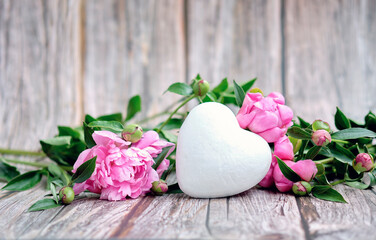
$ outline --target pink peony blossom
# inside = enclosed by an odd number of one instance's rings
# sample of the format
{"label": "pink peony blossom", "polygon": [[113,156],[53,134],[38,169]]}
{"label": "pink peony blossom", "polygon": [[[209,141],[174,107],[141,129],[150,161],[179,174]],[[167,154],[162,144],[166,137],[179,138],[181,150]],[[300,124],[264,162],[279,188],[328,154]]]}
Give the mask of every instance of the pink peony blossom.
{"label": "pink peony blossom", "polygon": [[286,134],[287,130],[292,124],[293,112],[289,107],[285,105],[285,99],[280,93],[274,92],[265,97],[260,93],[247,93],[242,106],[236,117],[241,128],[248,129],[264,138],[269,143],[277,141]]}
{"label": "pink peony blossom", "polygon": [[[289,161],[283,161],[302,178],[302,180],[309,182],[314,178],[317,172],[318,171],[315,163],[311,160],[302,160],[297,162]],[[280,192],[285,192],[290,191],[293,185],[293,182],[287,179],[282,173],[278,165],[279,164],[275,165],[273,173],[273,177],[275,184],[277,188]]]}
{"label": "pink peony blossom", "polygon": [[79,156],[73,167],[75,172],[80,165],[86,161],[97,155],[96,167],[91,177],[82,183],[76,183],[74,186],[75,195],[85,190],[100,194],[100,199],[117,200],[123,200],[128,196],[132,198],[136,198],[150,191],[153,182],[160,180],[157,173],[152,167],[154,161],[151,155],[145,150],[134,147],[129,147],[130,143],[125,141],[112,132],[106,131],[95,131],[92,136],[97,145],[82,152]]}
{"label": "pink peony blossom", "polygon": [[[154,158],[156,157],[161,153],[163,148],[167,147],[172,146],[169,151],[167,155],[167,156],[171,154],[176,146],[174,144],[160,139],[158,133],[154,131],[149,131],[144,133],[140,141],[139,141],[131,146],[136,147],[142,149],[146,151]],[[165,158],[158,167],[157,171],[160,178],[164,171],[168,169],[170,161],[169,160]]]}
{"label": "pink peony blossom", "polygon": [[292,144],[287,136],[284,136],[274,143],[274,155],[281,159],[286,160],[293,160],[294,156],[293,148],[293,144]]}
{"label": "pink peony blossom", "polygon": [[275,166],[271,165],[266,175],[258,184],[260,186],[266,188],[270,188],[273,184],[274,183],[273,174],[274,167]]}

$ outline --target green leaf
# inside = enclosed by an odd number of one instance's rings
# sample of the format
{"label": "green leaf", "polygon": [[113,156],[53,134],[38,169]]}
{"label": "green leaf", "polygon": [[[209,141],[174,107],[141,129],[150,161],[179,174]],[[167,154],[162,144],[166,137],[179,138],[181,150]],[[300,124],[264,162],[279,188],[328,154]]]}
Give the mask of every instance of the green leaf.
{"label": "green leaf", "polygon": [[20,173],[17,169],[17,168],[7,163],[5,159],[0,157],[0,179],[5,180],[8,182],[12,179],[19,175],[20,175]]}
{"label": "green leaf", "polygon": [[172,147],[173,146],[171,146],[163,148],[160,154],[155,158],[154,157],[154,162],[155,162],[152,167],[154,168],[152,169],[157,169],[158,167],[161,163],[166,157],[169,151]]}
{"label": "green leaf", "polygon": [[361,182],[355,181],[346,181],[345,184],[351,187],[363,190],[369,188],[369,185]]}
{"label": "green leaf", "polygon": [[29,212],[38,211],[42,210],[49,209],[61,206],[63,205],[61,204],[56,203],[53,199],[42,199],[33,204],[28,210]]}
{"label": "green leaf", "polygon": [[317,185],[313,187],[312,192],[313,196],[320,199],[330,201],[345,203],[347,203],[341,194],[335,190],[331,188],[329,187],[331,186],[323,186]]}
{"label": "green leaf", "polygon": [[228,82],[227,78],[226,78],[222,80],[220,84],[215,87],[212,91],[212,92],[220,94],[221,93],[227,90],[228,86]]}
{"label": "green leaf", "polygon": [[167,190],[166,194],[172,194],[183,193],[183,192],[180,188],[178,184],[179,183],[176,183],[168,186],[168,192]]}
{"label": "green leaf", "polygon": [[325,169],[324,165],[320,163],[321,164],[317,164],[316,162],[316,167],[318,171],[317,170],[316,176],[324,175],[325,173]]}
{"label": "green leaf", "polygon": [[323,185],[328,185],[330,184],[325,175],[326,174],[322,174],[320,175],[316,174],[315,179],[317,180],[318,184]]}
{"label": "green leaf", "polygon": [[343,163],[351,164],[353,159],[348,157],[346,154],[342,153],[335,148],[330,148],[332,149],[326,148],[322,148],[320,152],[320,154],[325,156],[328,157],[333,157],[339,161]]}
{"label": "green leaf", "polygon": [[345,116],[343,112],[337,107],[337,110],[335,114],[335,125],[339,130],[346,129],[350,128],[351,126],[349,119]]}
{"label": "green leaf", "polygon": [[288,168],[287,164],[277,157],[276,156],[278,163],[279,167],[283,175],[289,180],[293,182],[296,182],[301,181],[301,177],[296,173],[289,167]]}
{"label": "green leaf", "polygon": [[72,137],[70,136],[60,136],[62,137],[57,137],[49,139],[39,141],[45,145],[55,146],[68,145],[70,144]]}
{"label": "green leaf", "polygon": [[48,170],[53,176],[58,177],[60,178],[62,175],[63,174],[62,171],[56,164],[52,163],[50,164],[49,164],[47,168]]}
{"label": "green leaf", "polygon": [[88,113],[87,115],[86,113],[84,122],[88,124],[93,121],[94,121],[98,120],[96,119],[90,115]]}
{"label": "green leaf", "polygon": [[215,102],[217,101],[217,97],[216,96],[213,92],[209,91],[205,96],[202,101],[205,102]]}
{"label": "green leaf", "polygon": [[104,115],[97,118],[97,120],[104,121],[113,121],[122,122],[122,113],[113,113],[115,114]]}
{"label": "green leaf", "polygon": [[193,90],[191,86],[185,83],[178,82],[170,85],[169,88],[164,92],[170,92],[185,96],[188,96],[192,94],[193,92]]}
{"label": "green leaf", "polygon": [[370,130],[375,131],[376,131],[376,118],[375,114],[370,111],[365,117],[365,127]]}
{"label": "green leaf", "polygon": [[70,127],[64,126],[58,126],[58,136],[71,136],[71,137],[76,139],[83,140],[80,132]]}
{"label": "green leaf", "polygon": [[311,133],[299,127],[295,126],[291,127],[290,127],[287,132],[288,135],[298,139],[309,140],[311,139]]}
{"label": "green leaf", "polygon": [[243,89],[237,84],[235,80],[233,82],[234,85],[234,89],[236,100],[237,105],[240,107],[242,106],[245,96],[245,93]]}
{"label": "green leaf", "polygon": [[311,125],[309,123],[300,117],[298,117],[299,123],[302,128],[307,128]]}
{"label": "green leaf", "polygon": [[369,186],[371,186],[371,187],[376,185],[376,178],[374,174],[370,172],[368,173],[369,179],[370,181]]}
{"label": "green leaf", "polygon": [[53,200],[54,199],[57,204],[59,200],[57,196],[56,189],[55,185],[51,182],[50,185],[51,192],[53,196]]}
{"label": "green leaf", "polygon": [[175,134],[170,131],[161,130],[160,132],[163,136],[164,138],[170,142],[175,143],[177,143],[177,138],[178,138],[176,134]]}
{"label": "green leaf", "polygon": [[131,98],[128,103],[126,119],[125,120],[127,121],[133,118],[137,113],[141,111],[141,97],[138,95],[136,95]]}
{"label": "green leaf", "polygon": [[[180,129],[180,128],[184,121],[185,120],[177,118],[173,118],[162,128],[165,130]],[[155,128],[155,129],[159,129],[164,122],[162,122],[158,124]]]}
{"label": "green leaf", "polygon": [[256,82],[257,78],[255,78],[251,80],[240,84],[240,85],[246,94],[250,89],[251,89],[255,82]]}
{"label": "green leaf", "polygon": [[37,170],[35,171],[30,171],[16,177],[11,180],[7,185],[2,188],[3,190],[16,191],[22,191],[30,189],[37,185],[41,180],[42,176],[41,171]]}
{"label": "green leaf", "polygon": [[72,166],[81,152],[85,150],[85,146],[82,142],[78,141],[73,141],[71,136],[59,136],[54,138],[40,141],[41,146],[43,151],[45,152],[48,157],[60,165],[68,166]]}
{"label": "green leaf", "polygon": [[116,133],[119,133],[123,131],[124,127],[120,122],[114,121],[93,121],[95,122],[91,122],[88,126],[91,128],[96,128],[94,127],[103,128],[101,129],[112,131]]}
{"label": "green leaf", "polygon": [[96,145],[96,144],[92,136],[93,132],[94,134],[94,129],[93,129],[88,126],[86,122],[83,122],[84,134],[85,143],[88,148],[91,148]]}
{"label": "green leaf", "polygon": [[306,159],[311,159],[313,160],[320,151],[322,147],[320,146],[312,146],[314,147],[310,148],[306,155]]}
{"label": "green leaf", "polygon": [[85,181],[89,178],[90,178],[95,169],[97,156],[96,156],[91,159],[87,161],[80,165],[72,177],[71,180],[72,183],[81,183]]}
{"label": "green leaf", "polygon": [[376,137],[376,133],[370,130],[362,128],[348,128],[350,129],[346,129],[339,131],[336,132],[331,135],[332,139],[343,140],[355,139],[367,137],[374,138]]}

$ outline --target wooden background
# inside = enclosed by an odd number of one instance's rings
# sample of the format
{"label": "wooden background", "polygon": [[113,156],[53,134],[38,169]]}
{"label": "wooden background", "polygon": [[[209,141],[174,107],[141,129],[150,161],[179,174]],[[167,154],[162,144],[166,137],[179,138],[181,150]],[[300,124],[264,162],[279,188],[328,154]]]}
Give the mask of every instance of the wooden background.
{"label": "wooden background", "polygon": [[190,81],[198,72],[213,85],[225,77],[242,82],[258,76],[257,86],[266,92],[279,91],[285,94],[288,103],[296,114],[308,119],[322,118],[331,121],[337,105],[348,115],[358,120],[370,110],[376,111],[376,0],[330,0],[299,1],[289,0],[210,1],[202,0],[89,1],[81,0],[64,1],[48,0],[0,0],[0,147],[11,147],[35,149],[39,148],[38,139],[52,137],[56,132],[56,125],[79,125],[85,113],[96,115],[120,111],[124,113],[128,98],[139,93],[143,100],[143,112],[139,118],[158,112],[176,97],[169,93],[162,95],[165,89],[175,81]]}

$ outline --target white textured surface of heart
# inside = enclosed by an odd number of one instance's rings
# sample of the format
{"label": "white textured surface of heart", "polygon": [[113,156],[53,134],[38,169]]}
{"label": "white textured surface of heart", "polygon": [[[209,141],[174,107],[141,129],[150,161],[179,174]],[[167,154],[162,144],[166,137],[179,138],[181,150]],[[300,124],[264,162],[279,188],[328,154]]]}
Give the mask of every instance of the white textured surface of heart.
{"label": "white textured surface of heart", "polygon": [[178,183],[183,192],[192,197],[205,198],[225,197],[237,194],[247,190],[251,188],[261,181],[268,171],[270,166],[272,157],[270,148],[267,142],[259,136],[253,133],[240,128],[235,116],[229,108],[222,104],[216,103],[204,103],[195,107],[189,114],[182,126],[179,133],[178,139],[176,159],[176,170]]}

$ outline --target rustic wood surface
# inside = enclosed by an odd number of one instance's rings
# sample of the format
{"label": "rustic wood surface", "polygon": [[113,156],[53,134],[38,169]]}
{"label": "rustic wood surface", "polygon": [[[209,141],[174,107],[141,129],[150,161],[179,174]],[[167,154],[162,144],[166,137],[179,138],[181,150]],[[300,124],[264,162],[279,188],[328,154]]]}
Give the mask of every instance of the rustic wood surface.
{"label": "rustic wood surface", "polygon": [[[288,103],[296,114],[311,120],[318,117],[333,123],[332,117],[337,105],[348,115],[358,120],[369,110],[376,111],[376,35],[376,1],[334,0],[330,1],[258,0],[246,1],[206,0],[85,1],[0,0],[0,147],[21,148],[29,150],[39,150],[39,139],[52,137],[56,132],[56,125],[79,125],[85,113],[96,115],[115,112],[125,112],[126,101],[134,95],[141,94],[143,101],[143,111],[136,120],[157,113],[178,98],[170,94],[161,95],[171,83],[178,81],[187,82],[198,72],[213,85],[225,78],[242,82],[258,76],[257,86],[266,92],[279,91],[285,94]],[[44,211],[29,213],[26,209],[48,192],[41,186],[21,193],[0,191],[0,239],[69,238],[223,239],[374,239],[373,233],[376,210],[376,197],[374,189],[362,191],[343,186],[337,186],[349,204],[334,203],[310,198],[297,198],[291,195],[255,188],[230,198],[210,199],[193,199],[183,194],[140,198],[135,200],[112,202],[98,200],[96,194],[82,194],[80,199],[70,205]]]}

